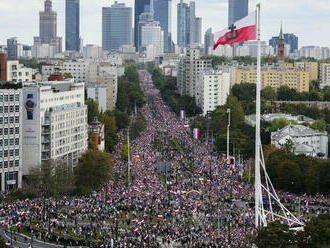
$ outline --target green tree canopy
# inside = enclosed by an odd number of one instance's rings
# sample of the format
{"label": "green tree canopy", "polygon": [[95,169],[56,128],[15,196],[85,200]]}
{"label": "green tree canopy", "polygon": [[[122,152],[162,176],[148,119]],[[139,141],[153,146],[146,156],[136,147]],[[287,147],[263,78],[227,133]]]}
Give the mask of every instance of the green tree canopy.
{"label": "green tree canopy", "polygon": [[94,123],[93,122],[95,118],[99,119],[100,115],[98,108],[98,103],[92,99],[90,98],[88,98],[85,102],[86,106],[87,104],[88,112],[88,124]]}
{"label": "green tree canopy", "polygon": [[75,174],[75,183],[80,193],[88,193],[94,190],[98,189],[103,185],[107,183],[112,179],[113,173],[113,160],[110,154],[98,151],[88,151],[79,159],[79,163],[74,172]]}

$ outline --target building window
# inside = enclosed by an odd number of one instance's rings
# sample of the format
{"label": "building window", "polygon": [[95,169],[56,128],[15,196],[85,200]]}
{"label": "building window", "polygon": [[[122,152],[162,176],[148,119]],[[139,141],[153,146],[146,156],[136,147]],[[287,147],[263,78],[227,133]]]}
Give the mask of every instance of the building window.
{"label": "building window", "polygon": [[14,145],[14,139],[10,139],[9,142],[10,145]]}
{"label": "building window", "polygon": [[15,127],[15,133],[18,134],[19,134],[19,127]]}
{"label": "building window", "polygon": [[[15,141],[15,145],[19,145],[19,138],[16,138]],[[1,143],[2,143],[2,142],[1,141]]]}
{"label": "building window", "polygon": [[15,160],[15,167],[18,167],[19,165],[19,160]]}
{"label": "building window", "polygon": [[12,157],[14,156],[14,150],[10,150],[9,153],[11,158]]}
{"label": "building window", "polygon": [[15,152],[15,156],[19,156],[19,149],[16,149]]}
{"label": "building window", "polygon": [[19,95],[15,95],[15,101],[19,101]]}
{"label": "building window", "polygon": [[5,150],[4,153],[4,157],[8,157],[8,150]]}
{"label": "building window", "polygon": [[15,123],[19,123],[19,117],[17,116],[15,116]]}
{"label": "building window", "polygon": [[19,106],[17,104],[15,107],[15,112],[19,112]]}

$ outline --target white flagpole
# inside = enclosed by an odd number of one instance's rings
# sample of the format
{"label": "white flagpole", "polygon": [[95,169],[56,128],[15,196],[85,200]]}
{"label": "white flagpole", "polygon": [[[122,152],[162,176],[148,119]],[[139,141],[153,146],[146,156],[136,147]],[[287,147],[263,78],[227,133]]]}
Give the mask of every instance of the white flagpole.
{"label": "white flagpole", "polygon": [[256,22],[257,28],[257,50],[258,48],[257,55],[257,72],[256,95],[256,118],[255,141],[255,228],[259,228],[262,221],[261,215],[262,209],[261,210],[262,202],[262,191],[261,187],[260,166],[260,110],[260,98],[261,76],[261,52],[260,29],[260,4],[257,4],[257,15],[256,19],[257,23]]}

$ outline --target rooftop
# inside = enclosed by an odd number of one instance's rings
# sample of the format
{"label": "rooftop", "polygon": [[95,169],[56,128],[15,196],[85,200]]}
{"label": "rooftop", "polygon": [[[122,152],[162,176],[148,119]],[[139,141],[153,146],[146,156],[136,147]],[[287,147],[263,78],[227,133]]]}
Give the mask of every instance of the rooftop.
{"label": "rooftop", "polygon": [[305,126],[301,125],[288,125],[282,129],[272,133],[272,139],[279,140],[280,140],[288,135],[292,136],[293,137],[314,136],[319,135],[327,135],[327,132],[321,132]]}

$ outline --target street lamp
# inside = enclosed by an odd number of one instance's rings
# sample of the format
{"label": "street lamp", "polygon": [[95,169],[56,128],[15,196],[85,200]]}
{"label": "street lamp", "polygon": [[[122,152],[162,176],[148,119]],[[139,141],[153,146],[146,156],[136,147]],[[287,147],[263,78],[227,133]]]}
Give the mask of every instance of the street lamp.
{"label": "street lamp", "polygon": [[228,116],[228,120],[227,133],[227,162],[229,158],[229,136],[230,122],[230,108],[227,109]]}

